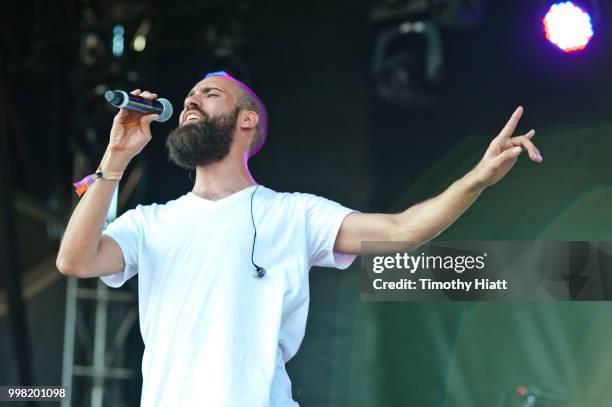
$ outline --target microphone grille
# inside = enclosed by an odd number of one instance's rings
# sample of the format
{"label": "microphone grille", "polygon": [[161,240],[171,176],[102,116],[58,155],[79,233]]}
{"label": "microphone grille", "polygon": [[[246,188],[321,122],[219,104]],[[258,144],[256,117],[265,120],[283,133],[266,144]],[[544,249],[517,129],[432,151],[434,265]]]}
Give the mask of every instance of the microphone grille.
{"label": "microphone grille", "polygon": [[160,102],[163,107],[163,110],[160,116],[157,120],[159,122],[163,122],[167,121],[171,117],[173,113],[173,109],[172,105],[167,99],[163,98],[160,98],[156,101]]}

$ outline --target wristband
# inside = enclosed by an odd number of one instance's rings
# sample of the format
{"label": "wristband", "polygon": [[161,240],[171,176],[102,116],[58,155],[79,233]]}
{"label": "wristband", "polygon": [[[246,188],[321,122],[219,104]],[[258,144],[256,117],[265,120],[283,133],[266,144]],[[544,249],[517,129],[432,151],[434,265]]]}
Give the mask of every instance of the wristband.
{"label": "wristband", "polygon": [[77,195],[80,197],[86,192],[90,185],[91,185],[98,179],[119,180],[122,178],[123,172],[104,172],[98,167],[97,171],[93,174],[87,176],[81,180],[74,183],[73,184],[76,190]]}

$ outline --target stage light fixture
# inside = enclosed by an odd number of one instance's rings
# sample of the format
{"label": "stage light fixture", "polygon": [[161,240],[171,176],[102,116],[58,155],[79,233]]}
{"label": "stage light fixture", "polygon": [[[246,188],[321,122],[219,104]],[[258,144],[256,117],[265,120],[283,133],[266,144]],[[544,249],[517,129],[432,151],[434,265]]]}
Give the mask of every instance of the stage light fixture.
{"label": "stage light fixture", "polygon": [[377,95],[382,99],[399,106],[422,108],[431,106],[438,96],[442,85],[444,73],[444,51],[443,30],[465,29],[475,26],[483,19],[483,0],[379,0],[370,9],[370,21],[374,29],[374,37],[371,70]]}
{"label": "stage light fixture", "polygon": [[124,49],[124,33],[125,31],[123,25],[119,24],[114,26],[113,31],[112,52],[115,57],[119,57],[123,55]]}
{"label": "stage light fixture", "polygon": [[134,50],[138,52],[142,52],[145,49],[146,45],[146,37],[144,36],[136,36],[134,39],[133,46]]}
{"label": "stage light fixture", "polygon": [[134,37],[132,45],[133,49],[137,52],[143,52],[147,44],[147,38],[149,34],[151,27],[151,20],[146,17],[141,23],[137,29]]}
{"label": "stage light fixture", "polygon": [[438,27],[430,21],[422,20],[405,21],[379,29],[374,42],[372,68],[376,92],[380,98],[397,105],[407,107],[427,107],[436,99],[436,91],[441,79],[444,58],[441,34]]}

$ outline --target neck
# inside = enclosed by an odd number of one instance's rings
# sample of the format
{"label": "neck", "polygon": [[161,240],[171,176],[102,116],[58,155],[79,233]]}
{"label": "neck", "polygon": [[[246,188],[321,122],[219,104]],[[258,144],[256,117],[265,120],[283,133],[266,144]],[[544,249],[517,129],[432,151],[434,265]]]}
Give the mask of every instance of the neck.
{"label": "neck", "polygon": [[196,195],[209,200],[219,200],[241,190],[256,184],[248,168],[248,156],[246,153],[242,154],[231,154],[220,161],[196,169],[196,179],[192,192]]}

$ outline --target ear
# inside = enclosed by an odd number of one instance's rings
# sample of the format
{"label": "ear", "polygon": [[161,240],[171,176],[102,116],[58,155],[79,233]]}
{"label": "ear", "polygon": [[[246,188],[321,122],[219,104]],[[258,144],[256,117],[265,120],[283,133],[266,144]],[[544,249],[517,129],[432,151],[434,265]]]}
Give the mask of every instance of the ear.
{"label": "ear", "polygon": [[243,129],[255,129],[259,121],[259,118],[256,112],[252,111],[242,111],[241,114],[239,121],[240,127]]}

